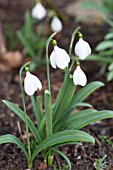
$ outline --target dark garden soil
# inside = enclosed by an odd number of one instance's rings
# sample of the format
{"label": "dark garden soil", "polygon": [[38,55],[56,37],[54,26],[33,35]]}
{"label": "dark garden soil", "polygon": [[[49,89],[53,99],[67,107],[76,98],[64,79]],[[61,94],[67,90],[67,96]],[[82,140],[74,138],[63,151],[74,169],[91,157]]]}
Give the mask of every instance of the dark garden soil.
{"label": "dark garden soil", "polygon": [[[72,163],[72,170],[96,170],[96,159],[102,158],[105,154],[107,156],[105,161],[107,166],[104,170],[113,170],[113,119],[109,119],[100,121],[85,128],[83,130],[94,136],[96,142],[95,144],[83,143],[83,146],[73,145],[59,148],[68,156]],[[20,92],[18,72],[18,68],[17,70],[13,70],[7,73],[0,72],[0,135],[11,134],[15,135],[24,141],[26,139],[24,123],[12,112],[2,103],[2,99],[8,100],[16,104],[22,108],[21,96]],[[96,62],[92,63],[87,62],[83,62],[82,65],[88,77],[88,82],[95,81],[101,81],[105,83],[105,87],[102,88],[93,93],[87,100],[87,102],[93,105],[95,109],[101,110],[105,110],[109,109],[113,110],[113,81],[109,83],[106,80],[106,73],[101,77],[98,76],[99,68]],[[16,145],[10,144],[6,144],[4,145],[0,145],[0,170],[23,170],[27,169],[27,162],[25,157],[21,151]],[[85,36],[85,38],[91,43],[93,50],[96,45],[102,38],[102,36],[107,31],[106,26],[102,26],[92,23],[89,24],[80,24],[82,27],[82,31]],[[72,26],[74,18],[70,18],[67,20],[68,24],[66,24],[62,34],[60,34],[56,37],[58,40],[59,44],[67,50],[68,50],[69,40],[69,36],[70,38],[72,32],[77,25],[74,22]],[[53,101],[55,101],[55,98],[61,86],[63,78],[63,73],[59,70],[51,70],[51,81],[52,87]],[[43,90],[37,92],[37,95],[43,96],[44,89],[47,89],[46,71],[44,66],[36,72],[36,73],[43,83]],[[32,170],[50,170],[53,169],[45,166],[43,162],[41,155],[38,155],[35,160],[33,166]],[[57,169],[61,169],[66,163],[59,155],[55,155],[55,160],[54,164],[57,165]],[[34,120],[32,109],[32,105],[30,104],[30,100],[28,96],[26,96],[27,111],[30,117]],[[20,136],[17,124],[20,123],[21,128],[22,132],[22,136]],[[1,1],[1,5],[4,2]]]}

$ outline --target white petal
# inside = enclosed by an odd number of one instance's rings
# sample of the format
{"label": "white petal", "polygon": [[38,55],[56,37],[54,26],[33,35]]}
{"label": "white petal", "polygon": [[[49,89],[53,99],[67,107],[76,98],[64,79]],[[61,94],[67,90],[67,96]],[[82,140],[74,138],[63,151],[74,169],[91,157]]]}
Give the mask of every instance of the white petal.
{"label": "white petal", "polygon": [[58,67],[56,65],[55,56],[55,52],[53,51],[50,56],[50,62],[52,67],[54,68]]}
{"label": "white petal", "polygon": [[39,19],[39,20],[44,18],[46,15],[46,10],[44,6],[40,3],[37,3],[32,10],[32,17],[35,18]]}
{"label": "white petal", "polygon": [[75,85],[78,85],[85,86],[87,82],[87,78],[85,74],[80,67],[81,66],[77,66],[77,67],[73,74],[73,81]]}
{"label": "white petal", "polygon": [[89,55],[91,54],[91,49],[88,43],[81,38],[80,38],[75,47],[75,53],[78,57],[79,56],[80,59],[83,60]]}
{"label": "white petal", "polygon": [[61,32],[62,30],[62,26],[63,28],[61,20],[57,17],[54,17],[52,20],[51,24],[51,28],[53,32]]}
{"label": "white petal", "polygon": [[40,81],[37,77],[33,75],[29,72],[28,73],[27,71],[26,76],[24,80],[24,87],[26,94],[30,96],[34,94],[35,92],[36,90],[37,92],[37,89],[41,90],[42,89],[42,85]]}
{"label": "white petal", "polygon": [[54,47],[55,53],[55,58],[56,64],[59,68],[64,69],[66,67],[68,67],[68,63],[70,62],[70,58],[66,51],[65,50],[60,48],[57,46]]}

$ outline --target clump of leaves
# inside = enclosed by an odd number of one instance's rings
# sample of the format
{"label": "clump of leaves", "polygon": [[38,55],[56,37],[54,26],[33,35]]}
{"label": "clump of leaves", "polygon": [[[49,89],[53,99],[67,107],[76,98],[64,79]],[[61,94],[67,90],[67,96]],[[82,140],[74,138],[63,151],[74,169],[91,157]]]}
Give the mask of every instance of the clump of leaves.
{"label": "clump of leaves", "polygon": [[26,51],[26,56],[27,56],[31,57],[32,61],[30,65],[30,70],[33,70],[40,67],[45,61],[42,56],[44,48],[45,48],[46,42],[46,37],[43,33],[43,31],[42,26],[38,26],[35,30],[34,26],[35,27],[36,20],[34,20],[31,16],[30,12],[27,11],[26,13],[25,11],[24,24],[21,29],[17,32],[17,35],[21,43]]}
{"label": "clump of leaves", "polygon": [[[82,145],[82,142],[90,142],[95,143],[94,137],[80,129],[96,121],[104,119],[113,117],[113,111],[108,110],[104,110],[100,111],[93,109],[91,105],[85,102],[85,99],[90,96],[93,92],[104,85],[103,83],[97,81],[90,83],[81,89],[76,93],[76,86],[73,81],[73,77],[70,73],[74,60],[71,61],[70,68],[66,66],[67,70],[65,73],[64,80],[61,88],[57,96],[55,103],[52,102],[52,98],[49,68],[49,64],[48,51],[49,45],[56,33],[54,33],[47,39],[46,50],[46,57],[47,61],[46,63],[47,67],[47,71],[48,89],[44,91],[44,110],[42,107],[43,105],[41,96],[34,96],[34,92],[30,97],[32,102],[34,113],[36,119],[37,127],[27,114],[25,100],[25,96],[22,81],[22,73],[24,68],[28,74],[32,77],[31,80],[27,81],[29,87],[29,81],[32,85],[32,81],[36,80],[39,81],[36,76],[30,75],[30,72],[28,71],[28,67],[26,68],[30,63],[25,63],[21,68],[19,73],[20,77],[20,85],[22,96],[23,109],[20,109],[18,106],[11,102],[3,99],[3,103],[12,111],[18,116],[22,119],[26,126],[27,146],[18,138],[14,135],[8,134],[0,136],[0,144],[9,143],[13,143],[18,145],[24,153],[27,159],[28,163],[28,168],[31,168],[34,160],[37,154],[41,153],[43,158],[44,162],[47,162],[49,166],[52,166],[53,164],[55,152],[65,159],[68,165],[68,170],[72,169],[71,163],[68,157],[61,151],[60,152],[59,146],[62,146],[71,144],[75,144]],[[74,42],[74,38],[79,29],[77,28],[72,35],[69,52],[71,57],[73,42]],[[29,89],[30,91],[32,87],[35,93],[37,84],[33,84]],[[31,141],[29,135],[30,130],[33,136]],[[84,109],[78,111],[78,108],[84,106]]]}

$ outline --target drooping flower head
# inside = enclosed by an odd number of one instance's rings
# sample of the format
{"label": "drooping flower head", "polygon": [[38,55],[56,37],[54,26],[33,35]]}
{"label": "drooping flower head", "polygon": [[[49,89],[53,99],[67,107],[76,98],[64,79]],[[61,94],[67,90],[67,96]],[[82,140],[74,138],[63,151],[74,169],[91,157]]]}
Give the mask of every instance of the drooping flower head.
{"label": "drooping flower head", "polygon": [[54,16],[51,23],[51,28],[53,32],[61,32],[63,27],[61,20],[56,16]]}
{"label": "drooping flower head", "polygon": [[83,40],[83,37],[81,33],[79,33],[79,41],[76,43],[75,48],[75,54],[82,60],[84,60],[87,56],[91,54],[91,49],[89,45],[86,41]]}
{"label": "drooping flower head", "polygon": [[70,58],[68,54],[64,49],[60,48],[57,46],[57,42],[54,40],[53,39],[53,43],[52,43],[54,47],[54,49],[50,56],[50,62],[52,67],[55,68],[60,67],[58,68],[63,69],[67,67],[68,67],[69,61],[70,63]]}
{"label": "drooping flower head", "polygon": [[87,78],[85,74],[80,67],[80,64],[77,60],[77,67],[73,74],[73,81],[75,85],[78,85],[85,86],[87,82]]}
{"label": "drooping flower head", "polygon": [[34,75],[29,72],[29,68],[27,66],[26,69],[26,76],[24,80],[24,89],[27,95],[32,96],[35,92],[36,91],[39,89],[40,91],[42,88],[42,84],[38,78]]}
{"label": "drooping flower head", "polygon": [[38,3],[33,7],[32,12],[32,17],[40,20],[44,18],[45,17],[47,13],[45,8],[40,2]]}

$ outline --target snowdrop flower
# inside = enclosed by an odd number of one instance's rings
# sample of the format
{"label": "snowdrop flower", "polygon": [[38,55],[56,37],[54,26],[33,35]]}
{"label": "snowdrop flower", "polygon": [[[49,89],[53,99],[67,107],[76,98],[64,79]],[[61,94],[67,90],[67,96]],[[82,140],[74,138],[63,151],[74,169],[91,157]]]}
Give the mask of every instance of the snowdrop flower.
{"label": "snowdrop flower", "polygon": [[85,74],[80,67],[80,66],[79,64],[73,74],[73,81],[75,85],[78,85],[85,86],[87,82],[87,78]]}
{"label": "snowdrop flower", "polygon": [[40,3],[38,3],[33,7],[32,12],[32,17],[35,18],[39,19],[39,20],[43,19],[46,15],[46,12],[47,14],[45,7]]}
{"label": "snowdrop flower", "polygon": [[30,96],[34,94],[35,92],[36,90],[37,92],[37,89],[41,90],[42,89],[42,85],[40,81],[36,76],[32,74],[28,71],[26,72],[26,76],[24,80],[24,87],[26,94]]}
{"label": "snowdrop flower", "polygon": [[51,24],[51,28],[53,32],[61,32],[62,30],[62,26],[63,28],[61,20],[56,16],[54,17],[53,18]]}
{"label": "snowdrop flower", "polygon": [[83,40],[83,38],[79,38],[79,41],[76,43],[75,48],[75,54],[82,60],[84,60],[87,56],[91,54],[91,49],[89,45],[86,41]]}
{"label": "snowdrop flower", "polygon": [[64,49],[60,48],[56,45],[55,44],[54,49],[50,56],[50,62],[52,67],[55,68],[59,67],[61,69],[65,69],[63,68],[68,67],[68,63],[70,62],[70,58],[66,51]]}

